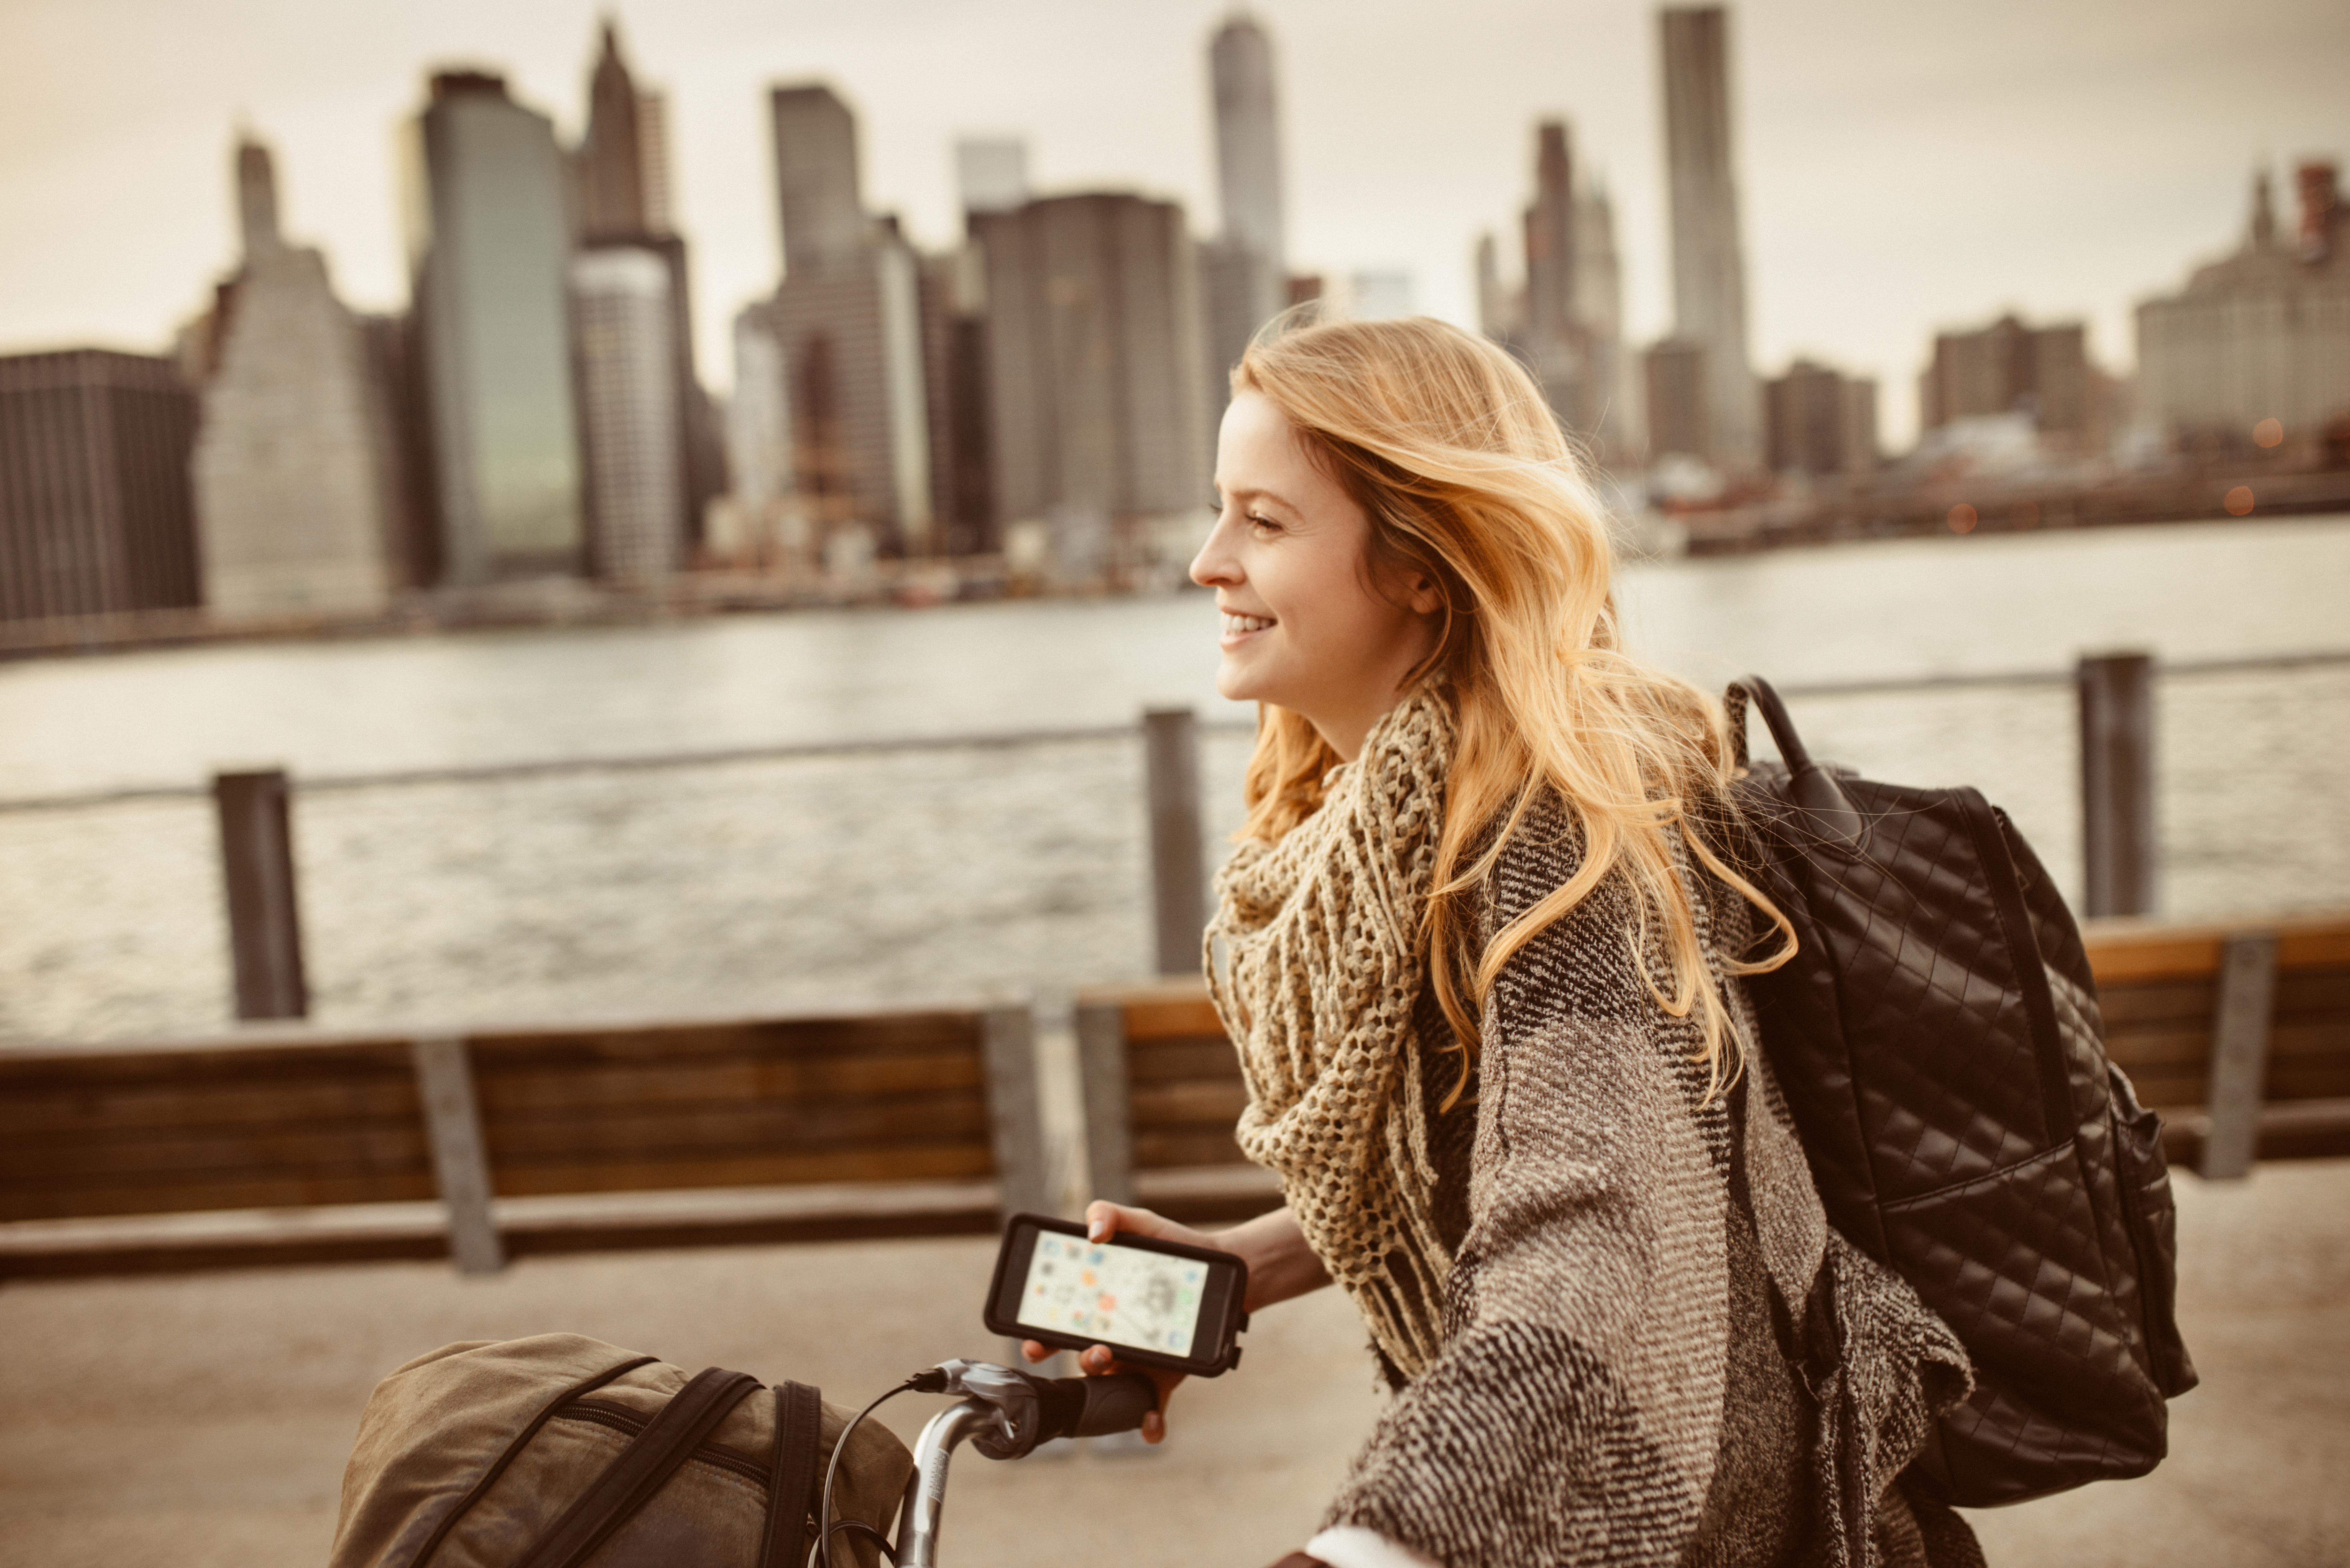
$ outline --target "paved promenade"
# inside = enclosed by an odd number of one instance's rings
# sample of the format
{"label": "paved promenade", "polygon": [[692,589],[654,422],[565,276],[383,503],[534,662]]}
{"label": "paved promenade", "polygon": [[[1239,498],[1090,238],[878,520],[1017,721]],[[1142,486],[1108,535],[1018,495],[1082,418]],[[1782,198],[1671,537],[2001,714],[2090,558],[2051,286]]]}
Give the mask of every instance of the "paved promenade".
{"label": "paved promenade", "polygon": [[[992,1246],[960,1241],[629,1254],[526,1262],[491,1281],[460,1281],[441,1266],[404,1264],[6,1287],[0,1302],[0,1567],[317,1568],[331,1539],[340,1469],[369,1387],[390,1366],[443,1342],[573,1329],[696,1368],[711,1364],[818,1382],[836,1403],[858,1403],[915,1367],[951,1355],[996,1353],[977,1320]],[[2173,1406],[2173,1458],[2153,1477],[1976,1517],[1993,1568],[2339,1567],[2350,1555],[2350,1161],[2263,1168],[2249,1182],[2215,1188],[2181,1179],[2182,1319],[2205,1386]],[[1344,1300],[1326,1293],[1261,1315],[1238,1373],[1179,1394],[1167,1449],[1141,1458],[1095,1453],[1004,1466],[966,1455],[951,1494],[943,1561],[956,1568],[1065,1563],[1259,1568],[1302,1542],[1377,1407],[1360,1334]],[[908,1438],[937,1400],[906,1396],[886,1411]]]}

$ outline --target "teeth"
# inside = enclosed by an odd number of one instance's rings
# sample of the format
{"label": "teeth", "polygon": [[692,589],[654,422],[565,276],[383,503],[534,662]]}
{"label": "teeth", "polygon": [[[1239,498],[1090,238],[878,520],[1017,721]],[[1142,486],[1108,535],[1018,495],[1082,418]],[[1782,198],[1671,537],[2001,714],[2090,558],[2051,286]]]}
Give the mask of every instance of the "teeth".
{"label": "teeth", "polygon": [[1257,618],[1229,613],[1222,615],[1223,633],[1228,636],[1265,629],[1274,623],[1270,618]]}

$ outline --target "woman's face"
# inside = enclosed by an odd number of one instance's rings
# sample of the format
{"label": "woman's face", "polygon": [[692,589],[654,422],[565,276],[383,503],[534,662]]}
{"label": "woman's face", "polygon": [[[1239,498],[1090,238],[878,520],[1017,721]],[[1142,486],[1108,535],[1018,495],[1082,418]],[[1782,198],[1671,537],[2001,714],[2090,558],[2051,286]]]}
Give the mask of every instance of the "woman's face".
{"label": "woman's face", "polygon": [[1337,482],[1315,463],[1285,417],[1260,392],[1237,393],[1222,421],[1216,474],[1221,510],[1214,530],[1191,566],[1192,579],[1214,589],[1222,618],[1218,691],[1229,699],[1274,703],[1306,717],[1345,760],[1353,760],[1371,725],[1395,703],[1402,680],[1433,646],[1437,587],[1421,576],[1396,583],[1375,584],[1367,556],[1370,521]]}

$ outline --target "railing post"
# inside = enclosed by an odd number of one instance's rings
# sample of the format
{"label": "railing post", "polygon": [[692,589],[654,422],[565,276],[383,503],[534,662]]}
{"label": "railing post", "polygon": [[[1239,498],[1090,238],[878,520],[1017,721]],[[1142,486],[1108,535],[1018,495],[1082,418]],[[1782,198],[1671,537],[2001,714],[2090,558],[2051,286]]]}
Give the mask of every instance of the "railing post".
{"label": "railing post", "polygon": [[308,997],[304,970],[290,827],[290,786],[283,770],[215,774],[213,791],[219,823],[238,1020],[300,1018],[307,1016]]}
{"label": "railing post", "polygon": [[1197,727],[1191,709],[1146,710],[1145,727],[1151,853],[1156,969],[1161,974],[1197,974],[1200,971],[1201,937],[1207,919],[1202,854]]}
{"label": "railing post", "polygon": [[2152,753],[2152,660],[2144,654],[2118,654],[2081,659],[2076,673],[2080,724],[2085,913],[2091,917],[2143,915],[2154,913],[2157,850]]}

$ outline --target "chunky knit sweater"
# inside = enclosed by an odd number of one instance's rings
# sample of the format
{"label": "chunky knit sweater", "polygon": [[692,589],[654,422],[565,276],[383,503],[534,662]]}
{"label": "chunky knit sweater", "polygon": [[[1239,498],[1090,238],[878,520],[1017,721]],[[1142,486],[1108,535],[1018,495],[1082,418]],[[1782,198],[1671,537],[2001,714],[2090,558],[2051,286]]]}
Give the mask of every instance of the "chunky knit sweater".
{"label": "chunky knit sweater", "polygon": [[[1475,1102],[1439,1114],[1432,1106],[1451,1074],[1427,1073],[1435,1223],[1451,1254],[1443,1282],[1438,1353],[1401,1383],[1324,1521],[1368,1528],[1454,1568],[1547,1564],[1826,1564],[1833,1568],[1943,1568],[1982,1562],[1962,1521],[1896,1483],[1939,1412],[1963,1396],[1970,1376],[1958,1340],[1902,1282],[1845,1244],[1827,1225],[1785,1107],[1771,1080],[1742,987],[1717,966],[1749,945],[1746,903],[1683,855],[1679,870],[1742,1046],[1742,1082],[1711,1096],[1697,1019],[1667,1015],[1641,974],[1672,991],[1660,944],[1636,950],[1630,895],[1612,881],[1538,936],[1508,964],[1484,1007]],[[1487,938],[1573,875],[1582,842],[1570,816],[1554,802],[1522,823],[1485,888],[1481,922]],[[1443,1027],[1423,995],[1414,1021],[1424,1051]]]}

